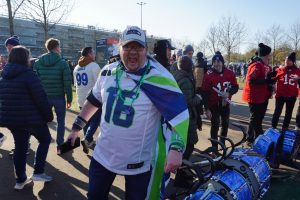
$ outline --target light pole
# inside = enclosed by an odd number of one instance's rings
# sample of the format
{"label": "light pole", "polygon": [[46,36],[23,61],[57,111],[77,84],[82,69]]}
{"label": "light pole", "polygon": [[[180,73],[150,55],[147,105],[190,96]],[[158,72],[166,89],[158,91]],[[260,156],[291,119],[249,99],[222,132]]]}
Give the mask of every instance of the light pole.
{"label": "light pole", "polygon": [[137,4],[141,6],[141,30],[142,28],[142,9],[143,5],[147,5],[146,4],[145,2],[138,2]]}

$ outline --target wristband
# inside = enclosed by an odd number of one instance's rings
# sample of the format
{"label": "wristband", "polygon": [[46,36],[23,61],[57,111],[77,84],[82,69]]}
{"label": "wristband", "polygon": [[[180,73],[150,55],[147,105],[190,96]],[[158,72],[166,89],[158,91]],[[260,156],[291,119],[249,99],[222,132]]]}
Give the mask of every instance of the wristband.
{"label": "wristband", "polygon": [[72,130],[80,131],[81,130],[86,126],[87,122],[86,120],[79,116],[77,116],[72,126]]}
{"label": "wristband", "polygon": [[169,148],[171,149],[168,150],[173,150],[178,152],[183,153],[183,149],[179,147],[173,147],[175,146]]}

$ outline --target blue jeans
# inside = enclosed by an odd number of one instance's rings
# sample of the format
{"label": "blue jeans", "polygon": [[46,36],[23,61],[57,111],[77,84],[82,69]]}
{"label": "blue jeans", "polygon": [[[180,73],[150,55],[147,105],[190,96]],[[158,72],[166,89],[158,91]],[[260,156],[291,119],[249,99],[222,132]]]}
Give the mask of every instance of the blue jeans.
{"label": "blue jeans", "polygon": [[16,179],[17,183],[22,183],[27,179],[26,172],[26,154],[28,149],[29,139],[31,134],[38,140],[39,144],[35,155],[34,166],[34,174],[39,174],[44,173],[45,164],[48,151],[51,140],[50,132],[47,124],[44,124],[39,126],[30,128],[14,128],[10,127],[9,129],[13,135],[15,144],[14,157],[13,155],[15,169],[16,173]]}
{"label": "blue jeans", "polygon": [[54,107],[57,119],[57,126],[56,130],[57,132],[57,136],[56,140],[57,146],[62,145],[60,144],[64,143],[65,124],[66,106],[66,101],[64,97],[49,97],[48,100],[51,107],[51,108]]}
{"label": "blue jeans", "polygon": [[92,142],[93,140],[93,136],[100,124],[102,109],[98,109],[96,113],[92,116],[86,125],[83,130],[84,130],[85,139],[89,142]]}
{"label": "blue jeans", "polygon": [[[110,171],[105,168],[92,157],[89,172],[89,183],[87,196],[89,200],[108,200],[109,191],[112,184],[115,178],[116,174]],[[142,174],[132,175],[125,175],[125,200],[141,200],[146,198],[148,185],[150,180],[151,174],[151,170]]]}

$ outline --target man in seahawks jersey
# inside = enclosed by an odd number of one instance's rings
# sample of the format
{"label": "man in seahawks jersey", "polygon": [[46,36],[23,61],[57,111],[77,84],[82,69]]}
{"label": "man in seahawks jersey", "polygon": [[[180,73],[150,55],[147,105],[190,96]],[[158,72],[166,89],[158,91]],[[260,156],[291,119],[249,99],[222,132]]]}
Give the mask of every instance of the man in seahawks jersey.
{"label": "man in seahawks jersey", "polygon": [[[107,65],[102,69],[96,83],[74,123],[69,138],[74,143],[81,130],[92,115],[96,112],[98,108],[102,106],[102,114],[100,126],[100,133],[97,140],[90,166],[89,175],[88,199],[108,199],[109,190],[117,174],[125,176],[126,187],[125,198],[129,200],[152,199],[158,199],[161,180],[164,173],[174,172],[182,164],[182,154],[185,148],[189,118],[186,102],[183,95],[172,75],[154,59],[147,56],[147,45],[145,32],[136,26],[129,26],[122,34],[120,40],[120,54],[121,60]],[[173,129],[170,145],[166,146],[163,140],[161,122],[162,117],[169,122]],[[150,184],[150,189],[146,192]]]}

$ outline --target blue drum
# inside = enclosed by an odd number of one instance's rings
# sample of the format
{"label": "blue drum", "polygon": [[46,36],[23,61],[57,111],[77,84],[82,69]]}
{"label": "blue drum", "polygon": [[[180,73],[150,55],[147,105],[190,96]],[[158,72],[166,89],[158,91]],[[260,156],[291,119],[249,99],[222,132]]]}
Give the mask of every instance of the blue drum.
{"label": "blue drum", "polygon": [[251,188],[249,184],[245,178],[238,172],[234,170],[231,170],[227,169],[223,171],[217,171],[212,178],[208,183],[211,183],[215,189],[217,193],[223,197],[225,199],[232,200],[230,199],[243,200],[251,200],[252,195],[251,192]]}
{"label": "blue drum", "polygon": [[253,150],[258,153],[262,155],[269,161],[272,156],[272,155],[274,148],[274,142],[268,137],[264,135],[259,135],[256,139],[252,147]]}
{"label": "blue drum", "polygon": [[235,154],[249,152],[253,151],[253,149],[249,148],[235,148],[233,154]]}
{"label": "blue drum", "polygon": [[263,197],[268,189],[270,185],[270,181],[271,171],[267,161],[265,160],[263,156],[257,153],[250,149],[246,149],[242,150],[245,152],[241,152],[239,148],[238,150],[233,153],[230,157],[222,162],[225,166],[232,168],[237,171],[244,176],[247,180],[251,188],[252,195],[252,199],[259,199]]}
{"label": "blue drum", "polygon": [[269,160],[270,166],[273,168],[278,168],[280,164],[280,159],[282,150],[283,140],[283,134],[282,134],[277,130],[273,128],[269,128],[269,129],[265,131],[264,135],[268,137],[269,137],[270,140],[274,142],[274,147],[273,151]]}
{"label": "blue drum", "polygon": [[300,135],[298,132],[294,131],[287,130],[284,134],[282,150],[282,154],[281,159],[282,161],[286,161],[288,162],[292,160],[296,155],[298,153],[299,147]]}
{"label": "blue drum", "polygon": [[201,190],[198,190],[193,194],[190,195],[183,200],[200,200],[198,199],[205,200],[225,200],[222,197],[215,192],[205,192],[207,191],[203,189],[199,189]]}

